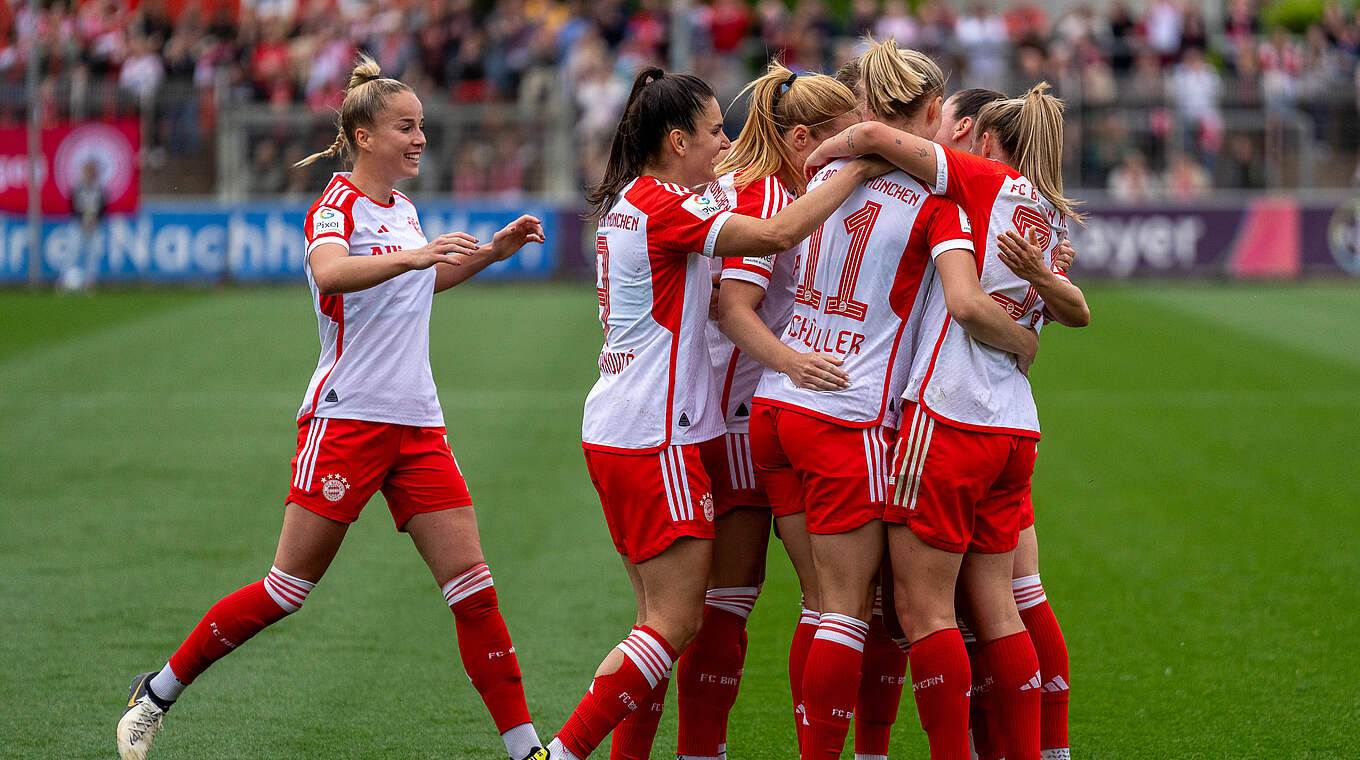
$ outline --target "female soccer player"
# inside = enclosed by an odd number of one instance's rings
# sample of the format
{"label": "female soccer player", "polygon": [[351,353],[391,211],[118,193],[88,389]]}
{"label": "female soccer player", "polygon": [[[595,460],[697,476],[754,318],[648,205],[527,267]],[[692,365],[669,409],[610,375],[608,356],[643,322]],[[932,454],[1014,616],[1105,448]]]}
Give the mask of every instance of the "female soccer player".
{"label": "female soccer player", "polygon": [[[1059,760],[1068,753],[1067,712],[1070,682],[1067,649],[1062,631],[1049,604],[1039,575],[1037,535],[1030,498],[1022,509],[1019,538],[1012,573],[1013,596],[1037,654],[1044,687],[1041,694],[1041,750],[1044,757]],[[1053,252],[1052,267],[1045,266],[1043,249],[1010,230],[998,239],[998,257],[1017,275],[1029,282],[1044,300],[1046,312],[1062,325],[1081,327],[1089,323],[1089,310],[1079,292],[1064,275],[1072,264],[1074,252],[1065,238]],[[934,139],[942,146],[971,152],[975,125],[982,106],[1006,98],[1002,93],[984,89],[969,89],[957,92],[945,102],[943,119]],[[970,724],[974,749],[980,760],[996,760],[1004,756],[1004,747],[991,740],[988,729],[986,673],[971,636],[967,636],[974,684]]]}
{"label": "female soccer player", "polygon": [[[713,483],[716,538],[702,625],[695,641],[678,660],[676,674],[679,708],[678,754],[683,758],[715,758],[723,755],[728,715],[736,698],[745,655],[745,624],[763,580],[772,506],[757,482],[751,461],[749,428],[752,395],[766,362],[807,388],[840,388],[846,377],[836,367],[842,360],[829,354],[794,351],[772,335],[786,325],[791,312],[798,247],[770,256],[713,260],[721,271],[724,327],[734,330],[733,323],[758,331],[766,340],[752,345],[757,355],[746,354],[710,322],[708,333],[709,350],[720,393],[727,434],[700,445],[701,460]],[[802,163],[820,140],[858,121],[853,94],[828,75],[796,75],[776,62],[742,92],[751,94],[746,124],[716,170],[720,177],[708,187],[708,195],[740,215],[770,218],[806,191]],[[810,551],[801,515],[775,510],[774,517],[803,587],[805,604],[816,610]],[[800,653],[796,644],[789,660],[796,705],[808,636]],[[829,374],[840,382],[821,379]]]}
{"label": "female soccer player", "polygon": [[[899,415],[898,399],[905,386],[931,260],[972,260],[973,243],[968,220],[954,202],[930,193],[929,188],[900,171],[863,184],[810,238],[799,272],[792,319],[781,337],[788,347],[805,346],[842,355],[850,387],[826,393],[799,389],[777,374],[767,372],[757,389],[754,430],[770,432],[752,440],[757,470],[765,479],[771,499],[804,502],[822,608],[818,630],[810,648],[803,683],[805,711],[803,758],[838,758],[857,699],[862,655],[885,538],[881,518],[888,491],[888,468]],[[861,58],[867,115],[900,128],[933,135],[942,102],[943,77],[937,66],[913,50],[902,54],[890,43]],[[1033,355],[1035,336],[1009,318],[981,289],[970,267],[972,291],[966,326],[981,339],[1009,351]],[[820,170],[809,185],[815,187],[840,171],[845,162],[839,160]],[[913,67],[904,56],[920,58]]]}
{"label": "female soccer player", "polygon": [[[912,641],[911,668],[918,708],[935,758],[967,758],[970,667],[956,621],[953,592],[957,580],[966,597],[994,684],[992,695],[1001,717],[1006,758],[1026,760],[1040,757],[1038,660],[1015,604],[1010,583],[1022,504],[1027,496],[1039,427],[1023,361],[987,348],[956,327],[955,298],[946,284],[929,301],[905,399],[909,433],[899,441],[894,459],[895,489],[884,519],[893,524],[889,536],[903,627]],[[825,142],[809,160],[810,167],[839,156],[876,152],[932,185],[933,191],[957,200],[977,226],[974,239],[985,249],[977,265],[983,287],[1020,323],[1040,328],[1044,302],[1035,289],[1000,262],[994,237],[1012,229],[1025,236],[1033,230],[1046,252],[1065,232],[1067,218],[1075,218],[1072,201],[1063,196],[1061,178],[1062,105],[1038,86],[1019,99],[985,105],[973,130],[977,156],[949,149],[917,136],[881,125],[860,124]]]}
{"label": "female soccer player", "polygon": [[712,552],[714,508],[709,477],[700,462],[698,444],[724,435],[725,425],[704,339],[712,285],[708,264],[694,255],[763,256],[793,247],[833,211],[855,186],[886,168],[879,160],[850,163],[841,175],[765,220],[733,214],[718,201],[687,190],[713,182],[719,154],[730,146],[722,131],[722,114],[710,87],[700,78],[649,67],[638,73],[613,141],[605,176],[587,197],[599,218],[597,253],[599,313],[606,340],[598,360],[601,376],[585,402],[582,445],[616,547],[622,556],[638,601],[638,626],[603,660],[586,695],[541,758],[586,758],[627,713],[660,705],[672,663],[700,628]]}
{"label": "female soccer player", "polygon": [[382,490],[398,529],[409,533],[454,613],[459,650],[469,678],[483,698],[513,760],[528,756],[540,744],[526,706],[519,668],[480,545],[472,499],[449,447],[427,353],[432,295],[465,281],[489,264],[509,257],[526,243],[545,241],[540,221],[525,215],[496,233],[486,245],[459,231],[426,241],[411,201],[393,187],[397,181],[417,176],[425,142],[421,102],[406,84],[383,76],[373,60],[361,56],[348,82],[335,143],[300,164],[346,152],[354,172],[337,174],[308,212],[306,272],[317,317],[322,353],[298,414],[298,448],[277,551],[268,576],[217,601],[161,670],[135,677],[127,708],[116,730],[122,760],[144,759],[170,705],[204,670],[267,626],[298,610],[331,563],[349,527],[373,494]]}

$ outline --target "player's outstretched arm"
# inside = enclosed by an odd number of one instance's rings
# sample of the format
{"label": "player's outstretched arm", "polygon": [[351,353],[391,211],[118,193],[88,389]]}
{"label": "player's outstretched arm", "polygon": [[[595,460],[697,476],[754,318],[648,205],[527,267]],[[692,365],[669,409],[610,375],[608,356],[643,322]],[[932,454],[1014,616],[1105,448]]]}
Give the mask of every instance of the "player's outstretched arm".
{"label": "player's outstretched arm", "polygon": [[1064,277],[1060,277],[1045,263],[1042,249],[1037,244],[1036,233],[1032,230],[1027,241],[1012,230],[997,236],[999,248],[998,258],[1018,276],[1029,282],[1044,301],[1045,311],[1061,324],[1071,327],[1084,327],[1090,324],[1090,311],[1081,289]]}
{"label": "player's outstretched arm", "polygon": [[530,215],[523,215],[494,234],[492,241],[479,247],[470,253],[460,253],[439,262],[436,275],[435,292],[440,292],[466,281],[492,263],[507,259],[528,243],[544,243],[546,239],[541,220]]}
{"label": "player's outstretched arm", "polygon": [[420,248],[377,256],[351,256],[343,245],[327,243],[320,245],[309,254],[309,264],[319,292],[323,295],[333,295],[364,290],[408,271],[428,268],[452,255],[477,251],[477,241],[469,235],[459,232],[439,236]]}
{"label": "player's outstretched arm", "polygon": [[764,366],[786,375],[798,386],[811,390],[839,390],[849,386],[849,376],[838,367],[844,360],[833,355],[815,352],[807,353],[798,352],[781,341],[770,331],[755,311],[765,294],[765,290],[756,284],[728,278],[718,292],[718,318],[720,329],[743,352]]}
{"label": "player's outstretched arm", "polygon": [[715,255],[726,257],[754,257],[770,255],[790,249],[806,238],[839,207],[862,182],[890,171],[892,166],[879,158],[860,158],[848,164],[833,176],[768,219],[736,215],[729,218],[720,231],[715,246]]}
{"label": "player's outstretched arm", "polygon": [[1021,369],[1026,372],[1038,351],[1038,335],[1034,330],[1028,329],[1013,320],[1003,307],[982,290],[978,277],[976,260],[972,251],[957,249],[943,252],[934,259],[940,275],[948,312],[975,340],[1014,354]]}
{"label": "player's outstretched arm", "polygon": [[937,161],[936,146],[932,141],[896,129],[880,122],[869,121],[853,125],[825,141],[810,155],[805,164],[805,175],[811,177],[822,167],[836,159],[851,156],[876,154],[901,169],[923,181],[929,186],[935,184],[937,173]]}

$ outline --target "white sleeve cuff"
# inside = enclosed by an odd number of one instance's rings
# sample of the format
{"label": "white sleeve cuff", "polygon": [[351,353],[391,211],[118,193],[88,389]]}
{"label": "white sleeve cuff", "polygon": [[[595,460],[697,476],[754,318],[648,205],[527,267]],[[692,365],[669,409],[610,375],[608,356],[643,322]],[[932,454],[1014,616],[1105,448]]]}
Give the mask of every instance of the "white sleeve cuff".
{"label": "white sleeve cuff", "polygon": [[732,211],[722,211],[713,220],[705,240],[702,255],[710,257],[715,256],[717,239],[722,228],[732,215]]}
{"label": "white sleeve cuff", "polygon": [[930,253],[932,260],[947,251],[960,249],[970,251],[975,251],[974,245],[972,241],[968,239],[955,239],[941,242],[934,247]]}
{"label": "white sleeve cuff", "polygon": [[768,277],[757,274],[744,269],[728,268],[723,269],[720,280],[735,280],[747,282],[757,285],[763,289],[768,290],[770,281]]}
{"label": "white sleeve cuff", "polygon": [[307,246],[306,253],[309,254],[318,247],[323,244],[336,244],[342,246],[348,251],[350,246],[347,239],[341,236],[335,235],[323,235],[312,240]]}
{"label": "white sleeve cuff", "polygon": [[932,193],[938,195],[945,195],[948,188],[948,165],[946,155],[943,146],[938,143],[934,143],[937,165],[935,181]]}

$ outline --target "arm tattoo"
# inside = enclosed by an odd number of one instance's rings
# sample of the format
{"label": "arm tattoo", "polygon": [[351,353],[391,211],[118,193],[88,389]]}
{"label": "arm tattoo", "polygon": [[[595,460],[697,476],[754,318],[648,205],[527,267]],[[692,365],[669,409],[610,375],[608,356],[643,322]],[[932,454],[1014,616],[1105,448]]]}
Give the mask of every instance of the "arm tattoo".
{"label": "arm tattoo", "polygon": [[917,152],[919,157],[924,158],[928,156],[928,150],[924,148],[919,148]]}
{"label": "arm tattoo", "polygon": [[853,139],[854,127],[851,127],[847,134],[847,149],[853,153],[854,150],[853,145]]}

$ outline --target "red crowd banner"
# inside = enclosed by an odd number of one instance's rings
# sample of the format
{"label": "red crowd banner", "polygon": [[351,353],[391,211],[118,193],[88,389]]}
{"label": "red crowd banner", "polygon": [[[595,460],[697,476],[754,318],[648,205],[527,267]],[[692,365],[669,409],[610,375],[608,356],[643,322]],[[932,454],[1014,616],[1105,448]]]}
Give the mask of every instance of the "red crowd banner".
{"label": "red crowd banner", "polygon": [[[139,202],[139,173],[140,127],[135,119],[75,123],[42,129],[41,137],[42,161],[39,168],[43,214],[57,215],[71,213],[70,193],[81,182],[87,164],[94,163],[98,180],[106,194],[108,212],[136,212]],[[23,213],[28,209],[28,176],[27,133],[24,127],[0,128],[0,211]]]}

